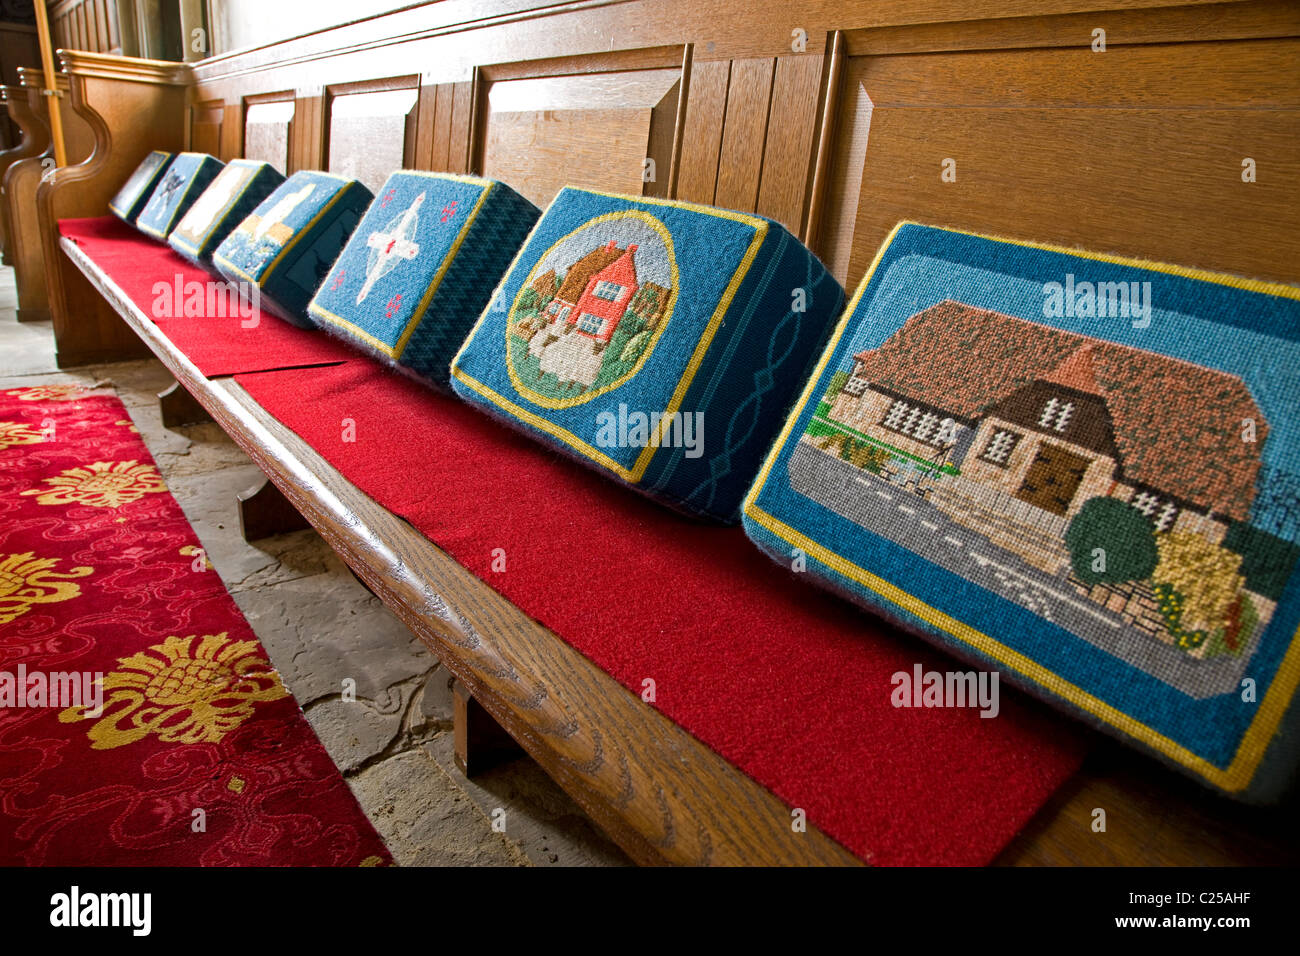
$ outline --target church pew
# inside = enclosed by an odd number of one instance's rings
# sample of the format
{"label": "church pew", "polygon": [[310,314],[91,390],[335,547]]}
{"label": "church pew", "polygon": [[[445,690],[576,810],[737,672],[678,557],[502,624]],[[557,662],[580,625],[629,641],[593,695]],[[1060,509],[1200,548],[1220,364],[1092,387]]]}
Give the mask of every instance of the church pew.
{"label": "church pew", "polygon": [[0,100],[4,105],[8,115],[21,131],[21,139],[11,148],[0,153],[0,261],[7,265],[12,264],[10,245],[12,235],[8,213],[8,204],[3,197],[3,183],[5,174],[12,165],[21,160],[42,155],[49,147],[49,135],[42,102],[32,103],[37,92],[17,84],[0,84]]}
{"label": "church pew", "polygon": [[[61,170],[42,190],[42,232],[62,293],[51,292],[61,364],[133,354],[142,339],[388,605],[430,643],[475,698],[639,861],[847,861],[816,839],[792,847],[784,806],[737,831],[735,822],[766,794],[711,753],[694,751],[689,776],[633,745],[654,733],[688,747],[641,708],[621,709],[622,688],[355,489],[228,382],[206,380],[96,274],[94,263],[56,235],[57,218],[101,214],[106,199],[148,148],[186,148],[268,160],[283,169],[327,168],[366,179],[401,166],[497,175],[544,204],[562,183],[685,199],[771,215],[811,244],[845,285],[854,286],[889,228],[902,217],[1293,282],[1300,280],[1300,174],[1292,145],[1300,132],[1300,86],[1288,65],[1300,50],[1300,19],[1294,6],[1269,0],[1202,6],[1115,2],[1087,14],[1075,3],[947,2],[927,13],[902,2],[845,3],[832,14],[812,3],[737,5],[729,18],[676,1],[519,12],[482,0],[463,24],[443,5],[405,10],[294,40],[180,66],[63,53],[77,108],[102,117],[93,164]],[[1206,861],[1196,829],[1211,822],[1233,836],[1217,841],[1210,856],[1225,863],[1261,846],[1250,818],[1222,809],[1182,783],[1104,749],[1090,771],[1003,860],[1101,862],[1112,851],[1088,832],[1089,813],[1099,799],[1118,801],[1166,842],[1153,848],[1136,824],[1122,862]],[[581,728],[600,728],[641,780],[630,805],[616,805],[606,782],[573,770],[582,739],[559,742],[547,731],[561,715]],[[671,813],[713,833],[711,855],[699,843],[659,846],[649,793],[657,787],[680,798]],[[136,110],[111,111],[109,104],[144,73],[156,87]],[[1183,809],[1186,827],[1162,824],[1162,800],[1144,798],[1152,787]],[[556,712],[534,713],[516,703],[543,691]],[[493,667],[507,659],[521,684],[503,684]],[[1270,175],[1244,179],[1245,159]],[[617,37],[614,48],[593,48],[593,37]]]}

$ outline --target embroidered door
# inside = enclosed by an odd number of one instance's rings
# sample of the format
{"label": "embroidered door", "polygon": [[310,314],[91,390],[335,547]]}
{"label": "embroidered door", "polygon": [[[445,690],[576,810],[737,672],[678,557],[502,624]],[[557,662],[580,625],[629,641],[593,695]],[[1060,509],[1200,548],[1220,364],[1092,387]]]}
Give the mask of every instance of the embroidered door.
{"label": "embroidered door", "polygon": [[1015,495],[1021,499],[1059,516],[1064,516],[1082,480],[1088,463],[1087,459],[1050,443],[1043,442],[1028,470],[1024,481]]}

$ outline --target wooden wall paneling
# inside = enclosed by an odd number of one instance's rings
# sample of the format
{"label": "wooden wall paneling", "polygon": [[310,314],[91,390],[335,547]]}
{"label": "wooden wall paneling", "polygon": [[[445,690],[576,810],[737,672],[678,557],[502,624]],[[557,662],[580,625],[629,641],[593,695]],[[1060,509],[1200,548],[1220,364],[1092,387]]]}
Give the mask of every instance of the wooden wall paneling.
{"label": "wooden wall paneling", "polygon": [[729,60],[701,61],[694,57],[691,62],[682,149],[679,159],[677,198],[712,205],[715,195],[731,65]]}
{"label": "wooden wall paneling", "polygon": [[219,100],[193,104],[190,113],[191,118],[188,148],[192,151],[206,153],[219,157],[222,151],[222,133],[225,110],[225,102]]}
{"label": "wooden wall paneling", "polygon": [[774,57],[702,61],[694,57],[689,65],[689,87],[676,194],[677,198],[770,216],[786,225],[795,235],[803,237],[812,191],[814,166],[821,126],[828,57],[815,46],[826,37],[813,37],[808,52],[784,54]]}
{"label": "wooden wall paneling", "polygon": [[418,91],[417,96],[406,114],[401,136],[402,148],[402,161],[399,168],[406,169],[415,169],[415,152],[417,144],[418,120]]}
{"label": "wooden wall paneling", "polygon": [[[221,145],[218,157],[224,162],[244,156],[245,118],[245,107],[242,101],[223,103],[223,120],[221,130]],[[287,155],[288,151],[277,168],[283,171]]]}
{"label": "wooden wall paneling", "polygon": [[46,288],[56,341],[56,360],[61,367],[119,360],[148,353],[137,337],[59,249],[57,223],[60,218],[106,215],[107,203],[151,149],[179,150],[187,135],[191,75],[187,65],[65,50],[60,55],[71,86],[68,102],[82,124],[88,125],[93,135],[93,150],[80,162],[53,170],[36,189],[40,247],[46,267]]}
{"label": "wooden wall paneling", "polygon": [[[549,61],[517,62],[481,70],[476,165],[485,175],[505,181],[539,206],[546,206],[562,186],[570,184],[624,193],[655,195],[666,193],[672,162],[684,49],[679,46]],[[645,180],[646,170],[653,170],[653,181]]]}
{"label": "wooden wall paneling", "polygon": [[436,105],[431,130],[429,168],[433,170],[446,171],[450,169],[451,125],[454,109],[454,86],[444,83],[437,86]]}
{"label": "wooden wall paneling", "polygon": [[122,44],[117,12],[117,5],[115,0],[103,0],[106,19],[107,34],[109,46],[108,52],[121,52]]}
{"label": "wooden wall paneling", "polygon": [[[292,90],[245,99],[242,129],[242,144],[236,148],[234,155],[266,162],[284,173],[294,167],[292,152],[294,146],[293,137],[297,115],[297,105]],[[239,130],[239,125],[231,124],[234,129]]]}
{"label": "wooden wall paneling", "polygon": [[766,138],[775,62],[775,58],[758,58],[732,61],[714,203],[721,207],[744,211],[753,211],[756,204]]}
{"label": "wooden wall paneling", "polygon": [[834,140],[841,92],[843,87],[842,76],[846,45],[843,33],[837,30],[828,41],[829,55],[824,81],[811,186],[805,223],[801,238],[813,249],[821,248],[822,226],[826,213],[828,186],[834,149]]}
{"label": "wooden wall paneling", "polygon": [[453,108],[449,139],[448,172],[467,174],[473,172],[472,159],[474,136],[477,119],[475,114],[476,106],[479,100],[475,93],[477,79],[455,82],[453,85]]}
{"label": "wooden wall paneling", "polygon": [[[1106,53],[1094,53],[1085,45],[849,57],[845,95],[829,207],[840,210],[822,248],[834,273],[853,286],[896,221],[909,219],[1294,282],[1300,279],[1300,100],[1292,68],[1300,58],[1300,38],[1215,40],[1202,32],[1183,41],[1127,45],[1110,41]],[[1242,161],[1256,160],[1256,182],[1242,182]],[[956,182],[941,181],[941,163],[955,160]],[[1043,43],[1054,35],[1050,18],[1045,18]]]}
{"label": "wooden wall paneling", "polygon": [[108,52],[113,46],[109,33],[107,19],[107,0],[93,0],[93,13],[95,26],[96,48],[98,52]]}
{"label": "wooden wall paneling", "polygon": [[[51,318],[46,279],[46,264],[40,239],[36,196],[43,177],[55,166],[51,148],[44,153],[14,162],[5,173],[4,192],[8,221],[14,237],[11,249],[18,303],[18,321],[43,321]],[[67,78],[59,76],[59,88],[63,94],[59,99],[67,158],[70,163],[81,162],[89,156],[94,147],[94,135],[86,121],[72,109]],[[20,68],[20,74],[28,96],[28,105],[33,114],[47,110],[47,98],[42,95],[44,76],[40,68]]]}
{"label": "wooden wall paneling", "polygon": [[293,117],[290,123],[290,163],[287,174],[305,169],[325,169],[327,131],[324,120],[326,108],[324,89],[319,87],[296,91]]}
{"label": "wooden wall paneling", "polygon": [[412,169],[431,170],[435,169],[433,157],[433,137],[432,132],[436,119],[436,109],[439,84],[422,77],[419,89],[416,108],[417,124],[412,164]]}
{"label": "wooden wall paneling", "polygon": [[408,164],[413,158],[407,144],[413,139],[418,119],[417,103],[420,80],[417,75],[326,88],[327,170],[359,180],[373,191],[377,191],[392,172]]}
{"label": "wooden wall paneling", "polygon": [[803,237],[805,219],[812,187],[816,139],[821,120],[820,104],[823,93],[823,74],[828,58],[820,53],[805,52],[778,57],[776,61],[770,108],[755,211],[781,222],[796,236]]}

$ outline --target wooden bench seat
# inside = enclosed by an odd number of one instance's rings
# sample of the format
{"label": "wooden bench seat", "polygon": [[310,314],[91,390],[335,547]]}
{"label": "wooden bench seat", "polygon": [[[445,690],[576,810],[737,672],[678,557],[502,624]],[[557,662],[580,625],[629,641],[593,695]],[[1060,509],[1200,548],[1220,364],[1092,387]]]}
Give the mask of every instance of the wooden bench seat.
{"label": "wooden bench seat", "polygon": [[[1202,7],[1114,2],[1105,14],[1078,14],[1064,1],[1031,18],[1017,4],[953,1],[929,23],[904,3],[847,3],[831,22],[815,3],[764,4],[722,19],[687,2],[557,5],[481,1],[472,16],[444,4],[406,10],[300,39],[185,66],[65,52],[72,106],[92,121],[97,147],[89,162],[60,170],[38,190],[43,256],[62,366],[154,353],[388,606],[428,643],[480,704],[639,862],[855,864],[856,859],[815,828],[793,832],[787,806],[623,687],[357,488],[229,379],[206,377],[89,255],[57,233],[60,218],[102,215],[107,199],[149,148],[192,149],[264,159],[287,171],[323,167],[373,180],[400,166],[496,174],[542,204],[564,183],[690,199],[774,216],[811,244],[843,282],[853,285],[888,228],[903,217],[1296,281],[1300,249],[1300,189],[1292,146],[1300,129],[1300,83],[1280,66],[1300,51],[1300,21],[1287,3],[1251,2]],[[1235,862],[1295,846],[1294,835],[1262,836],[1277,819],[1220,803],[1105,744],[1096,762],[1001,859],[1005,862]],[[1097,805],[1122,808],[1119,841],[1098,840],[1089,825]],[[1223,159],[1243,141],[1259,168],[1278,171],[1244,187],[1240,164]],[[1090,52],[1094,25],[1108,29],[1108,53]],[[617,37],[617,49],[592,49],[592,37]]]}

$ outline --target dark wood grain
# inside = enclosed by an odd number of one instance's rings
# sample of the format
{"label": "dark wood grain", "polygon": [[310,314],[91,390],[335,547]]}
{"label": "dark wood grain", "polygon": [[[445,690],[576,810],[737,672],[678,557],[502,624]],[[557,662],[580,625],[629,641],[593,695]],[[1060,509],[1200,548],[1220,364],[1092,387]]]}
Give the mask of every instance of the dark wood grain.
{"label": "dark wood grain", "polygon": [[[0,93],[10,118],[21,132],[21,139],[11,148],[0,153],[0,184],[1,186],[10,167],[21,160],[41,156],[49,148],[50,140],[48,128],[42,115],[32,107],[28,88],[15,84],[0,85]],[[10,243],[14,235],[9,218],[8,203],[0,197],[0,241],[5,265],[13,264]]]}

